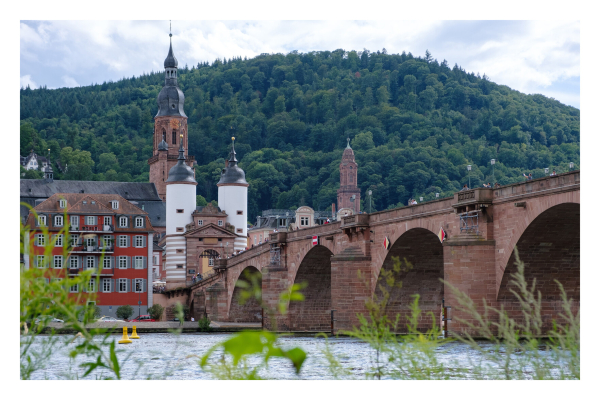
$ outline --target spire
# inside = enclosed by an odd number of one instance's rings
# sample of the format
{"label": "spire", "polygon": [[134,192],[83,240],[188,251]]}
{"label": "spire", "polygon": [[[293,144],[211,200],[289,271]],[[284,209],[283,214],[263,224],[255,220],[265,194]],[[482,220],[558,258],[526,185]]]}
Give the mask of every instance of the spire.
{"label": "spire", "polygon": [[183,135],[180,135],[180,144],[178,160],[177,164],[170,169],[168,175],[167,183],[172,182],[182,182],[197,183],[195,179],[193,169],[188,166],[185,162],[186,158],[184,154],[183,139]]}
{"label": "spire", "polygon": [[172,39],[171,26],[171,22],[170,25],[170,31],[169,35],[170,39],[170,46],[169,51],[167,57],[164,62],[164,68],[177,68],[178,64],[178,62],[174,55],[172,47]]}
{"label": "spire", "polygon": [[228,164],[230,167],[234,165],[238,161],[235,156],[236,154],[234,147],[235,139],[235,137],[232,137],[232,146],[229,159],[229,164]]}
{"label": "spire", "polygon": [[347,138],[347,145],[346,149],[351,149],[350,144],[349,145],[350,140],[351,139]]}
{"label": "spire", "polygon": [[50,151],[50,149],[48,149],[47,164],[46,168],[44,170],[44,177],[47,182],[51,182],[53,179],[53,170],[51,166]]}

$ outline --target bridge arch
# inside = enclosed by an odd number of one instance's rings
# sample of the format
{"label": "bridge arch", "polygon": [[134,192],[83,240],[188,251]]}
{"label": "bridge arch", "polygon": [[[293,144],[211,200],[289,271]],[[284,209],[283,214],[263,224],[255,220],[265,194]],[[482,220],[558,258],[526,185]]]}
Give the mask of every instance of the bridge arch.
{"label": "bridge arch", "polygon": [[[391,321],[395,321],[398,314],[400,315],[398,327],[399,332],[406,331],[407,317],[410,313],[410,303],[415,300],[412,296],[416,294],[420,296],[419,303],[422,313],[418,328],[425,330],[431,327],[431,319],[427,312],[431,311],[436,317],[440,313],[444,289],[441,280],[444,276],[443,247],[437,236],[429,230],[424,228],[412,228],[403,233],[392,245],[378,273],[373,294],[375,300],[383,298],[382,286],[389,292],[389,296],[386,314]],[[382,270],[393,273],[396,281],[403,283],[400,288],[387,286]],[[399,272],[394,270],[394,257],[398,257],[401,263]]]}
{"label": "bridge arch", "polygon": [[[560,312],[560,292],[555,280],[559,281],[563,286],[568,296],[578,303],[580,294],[580,204],[567,202],[555,205],[538,214],[517,237],[513,238],[520,258],[525,264],[525,277],[529,285],[536,279],[536,291],[540,290],[545,309],[553,311],[546,316],[547,323]],[[510,282],[512,273],[516,272],[517,268],[515,264],[516,259],[514,249],[510,254],[502,275],[497,295],[498,301],[504,303],[516,301],[515,297],[510,291],[511,286]]]}
{"label": "bridge arch", "polygon": [[334,254],[326,247],[321,245],[317,245],[307,252],[303,258],[291,281],[295,283],[307,282],[307,286],[301,291],[304,294],[305,300],[301,302],[291,302],[289,305],[290,327],[292,331],[330,331],[330,310],[332,309],[331,290],[331,258]]}
{"label": "bridge arch", "polygon": [[248,277],[248,274],[257,274],[260,278],[258,283],[262,288],[262,274],[255,266],[246,266],[234,281],[234,288],[230,299],[229,300],[229,316],[228,320],[232,322],[261,322],[262,318],[262,309],[258,300],[254,298],[247,299],[244,304],[241,304],[241,296],[243,289],[235,285],[239,281],[244,281],[250,284]]}

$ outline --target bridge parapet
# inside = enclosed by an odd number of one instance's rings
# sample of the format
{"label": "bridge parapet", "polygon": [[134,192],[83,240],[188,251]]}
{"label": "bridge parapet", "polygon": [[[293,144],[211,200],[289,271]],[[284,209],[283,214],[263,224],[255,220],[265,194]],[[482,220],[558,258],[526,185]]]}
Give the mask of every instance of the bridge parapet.
{"label": "bridge parapet", "polygon": [[369,225],[369,214],[356,214],[342,217],[341,222],[341,229],[352,227],[367,226]]}
{"label": "bridge parapet", "polygon": [[476,188],[470,190],[458,192],[454,194],[454,203],[452,205],[456,213],[461,213],[478,210],[486,207],[492,204],[493,198],[493,189],[485,188]]}
{"label": "bridge parapet", "polygon": [[519,197],[526,197],[530,195],[538,196],[543,193],[548,193],[553,191],[572,190],[576,186],[580,186],[580,171],[578,170],[551,176],[545,177],[504,186],[494,189],[493,198],[494,202],[512,201]]}

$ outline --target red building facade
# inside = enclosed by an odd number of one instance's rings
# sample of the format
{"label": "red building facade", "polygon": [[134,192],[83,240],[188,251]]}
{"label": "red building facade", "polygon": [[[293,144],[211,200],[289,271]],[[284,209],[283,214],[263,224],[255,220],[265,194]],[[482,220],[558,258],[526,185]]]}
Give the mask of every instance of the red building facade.
{"label": "red building facade", "polygon": [[[152,305],[152,240],[154,231],[147,213],[120,196],[111,194],[82,194],[64,193],[55,194],[34,208],[38,217],[30,213],[27,220],[27,224],[31,230],[25,258],[25,268],[47,268],[46,279],[63,279],[68,276],[75,276],[85,270],[94,269],[94,279],[85,287],[75,286],[68,288],[75,298],[80,292],[96,293],[95,302],[102,310],[103,315],[116,316],[116,309],[122,305],[131,305],[134,309],[134,315],[146,313],[148,307]],[[53,244],[51,254],[45,254],[45,247],[49,244]],[[47,226],[48,235],[43,233],[41,226]]]}

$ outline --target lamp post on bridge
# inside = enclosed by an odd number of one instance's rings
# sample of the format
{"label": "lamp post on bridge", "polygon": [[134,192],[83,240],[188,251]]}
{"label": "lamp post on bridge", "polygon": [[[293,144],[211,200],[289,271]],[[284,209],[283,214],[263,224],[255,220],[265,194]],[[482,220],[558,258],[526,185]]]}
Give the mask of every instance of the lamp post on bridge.
{"label": "lamp post on bridge", "polygon": [[496,161],[495,159],[491,159],[491,163],[493,170],[493,180],[494,184],[496,183],[495,178],[495,161]]}
{"label": "lamp post on bridge", "polygon": [[471,176],[470,178],[471,165],[467,165],[468,174],[469,180],[469,189],[471,189]]}
{"label": "lamp post on bridge", "polygon": [[372,197],[372,190],[370,190],[368,191],[369,199],[369,214],[371,213]]}
{"label": "lamp post on bridge", "polygon": [[574,168],[574,164],[575,163],[571,162],[569,164],[569,171],[573,170]]}
{"label": "lamp post on bridge", "polygon": [[355,203],[356,195],[352,195],[350,199],[350,200],[352,203],[353,215],[355,215],[356,214],[355,209]]}

